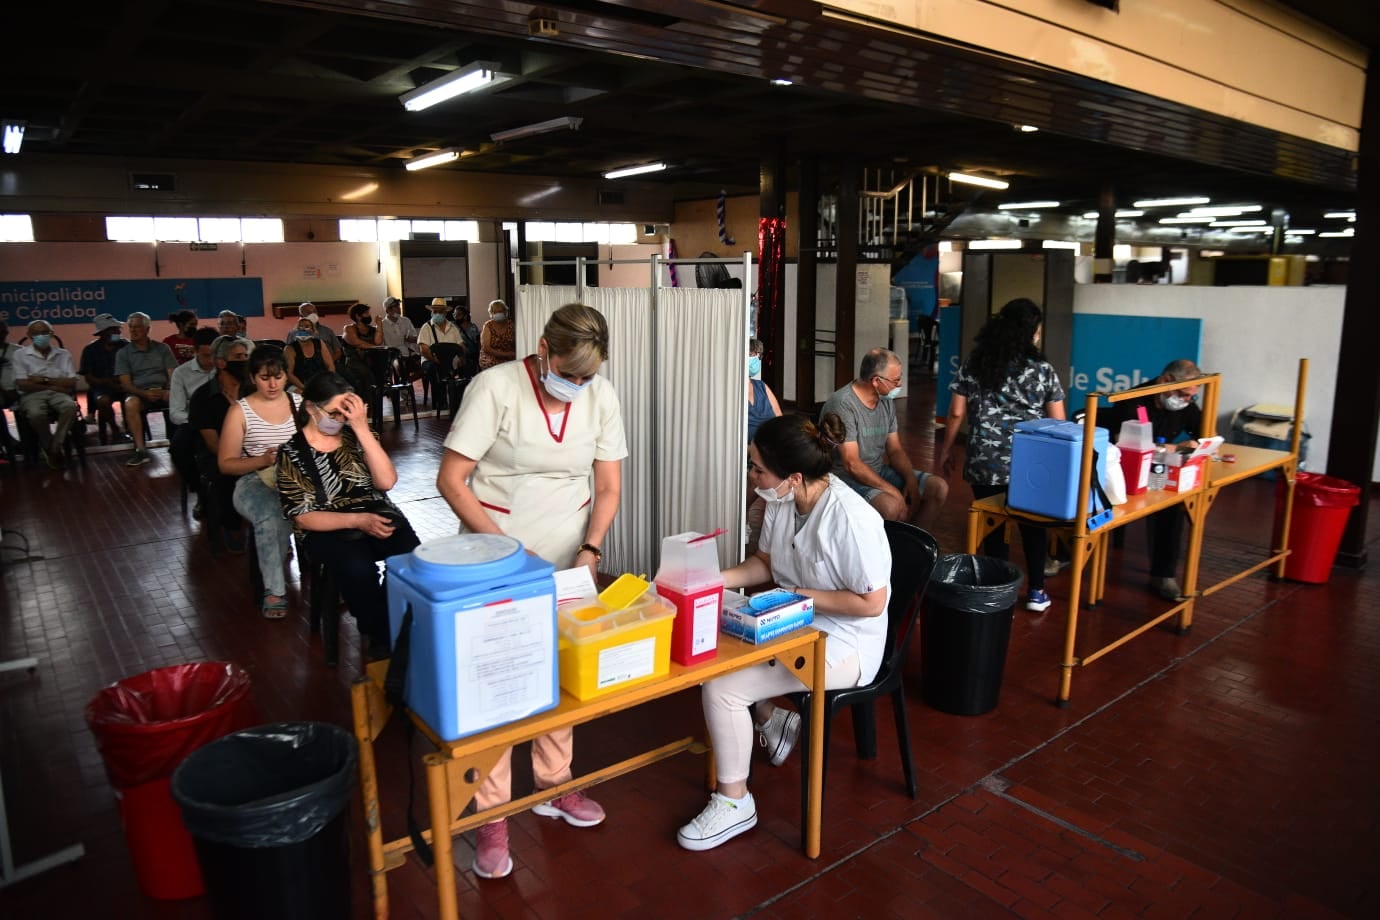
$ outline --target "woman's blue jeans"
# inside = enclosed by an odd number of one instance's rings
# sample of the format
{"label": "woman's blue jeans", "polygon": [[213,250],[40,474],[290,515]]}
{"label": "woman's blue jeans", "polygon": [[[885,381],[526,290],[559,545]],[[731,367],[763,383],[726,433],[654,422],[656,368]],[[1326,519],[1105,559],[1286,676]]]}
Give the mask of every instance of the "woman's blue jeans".
{"label": "woman's blue jeans", "polygon": [[287,591],[284,563],[291,544],[292,527],[284,516],[278,492],[268,487],[255,472],[240,477],[234,489],[233,503],[236,511],[251,524],[265,596],[285,597]]}

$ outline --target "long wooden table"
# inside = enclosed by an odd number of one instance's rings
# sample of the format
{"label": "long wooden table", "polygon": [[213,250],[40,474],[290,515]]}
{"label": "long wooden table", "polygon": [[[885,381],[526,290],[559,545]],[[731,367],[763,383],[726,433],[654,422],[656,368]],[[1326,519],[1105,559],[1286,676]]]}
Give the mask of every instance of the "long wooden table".
{"label": "long wooden table", "polygon": [[[568,728],[665,697],[727,673],[774,660],[794,673],[811,692],[825,688],[825,634],[807,627],[757,647],[721,634],[716,659],[694,666],[671,665],[669,675],[622,691],[615,691],[581,702],[564,693],[552,710],[455,741],[442,741],[422,719],[410,712],[413,724],[436,750],[423,756],[430,808],[430,828],[421,833],[434,849],[439,916],[452,919],[458,915],[456,884],[452,860],[452,836],[573,791],[587,788],[685,751],[708,752],[708,746],[691,735],[491,809],[460,818],[504,750],[562,728]],[[385,841],[382,831],[374,746],[392,711],[383,695],[387,661],[373,663],[351,689],[355,734],[360,746],[359,761],[375,918],[388,917],[387,871],[401,867],[413,845],[409,836]],[[823,765],[824,705],[810,706],[809,759],[805,769],[809,795],[802,836],[804,853],[811,859],[819,856]],[[707,760],[707,783],[714,788],[713,752]]]}
{"label": "long wooden table", "polygon": [[[1057,705],[1066,706],[1070,698],[1073,668],[1086,666],[1134,638],[1175,617],[1180,634],[1191,628],[1194,602],[1270,566],[1282,578],[1288,542],[1308,361],[1300,360],[1294,412],[1294,434],[1289,452],[1225,443],[1218,449],[1217,457],[1234,456],[1235,461],[1209,460],[1203,485],[1188,492],[1154,491],[1128,497],[1127,503],[1113,507],[1111,520],[1090,532],[1087,527],[1088,499],[1093,463],[1093,437],[1099,396],[1115,401],[1184,387],[1188,380],[1114,394],[1089,394],[1085,418],[1084,452],[1080,473],[1080,498],[1074,521],[1062,521],[1007,508],[1005,493],[974,501],[969,509],[967,551],[975,554],[984,538],[998,528],[1025,521],[1044,527],[1070,540],[1072,552],[1071,579]],[[1189,519],[1189,537],[1181,599],[1169,608],[1104,646],[1080,656],[1076,654],[1078,620],[1084,570],[1090,573],[1087,602],[1094,606],[1105,595],[1108,537],[1113,530],[1158,512],[1182,506]],[[1276,547],[1272,546],[1266,558],[1208,587],[1197,587],[1206,517],[1222,488],[1277,468],[1286,481],[1285,509]],[[1215,429],[1219,375],[1206,375],[1194,381],[1205,388],[1202,437],[1211,436]]]}

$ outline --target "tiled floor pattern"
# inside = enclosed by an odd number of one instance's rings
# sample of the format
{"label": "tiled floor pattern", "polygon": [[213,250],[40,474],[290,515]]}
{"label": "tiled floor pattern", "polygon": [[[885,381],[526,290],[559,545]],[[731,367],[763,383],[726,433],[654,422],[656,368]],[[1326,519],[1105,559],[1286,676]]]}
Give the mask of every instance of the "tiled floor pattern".
{"label": "tiled floor pattern", "polygon": [[[1380,869],[1376,865],[1380,636],[1375,575],[1338,570],[1326,587],[1253,578],[1201,601],[1188,635],[1158,629],[1075,674],[1071,707],[1054,708],[1067,576],[1050,579],[1057,608],[1041,618],[1017,611],[1000,706],[982,717],[948,716],[924,705],[918,689],[924,649],[911,649],[908,709],[920,780],[918,800],[905,798],[889,713],[882,712],[878,759],[861,763],[841,725],[829,767],[823,855],[810,862],[799,851],[798,757],[775,769],[759,761],[752,783],[762,818],[757,830],[713,852],[689,855],[675,846],[673,829],[703,805],[702,762],[684,755],[599,787],[610,821],[587,831],[527,814],[511,821],[516,872],[505,882],[478,881],[467,869],[473,852],[463,839],[456,848],[462,915],[501,917],[1206,917],[1367,917],[1380,915]],[[134,884],[108,781],[82,716],[86,702],[103,684],[152,667],[202,659],[233,660],[249,670],[264,718],[349,722],[347,689],[357,672],[353,629],[339,670],[327,670],[303,616],[268,624],[254,613],[244,556],[212,556],[196,522],[179,512],[176,480],[162,450],[153,464],[129,471],[122,453],[92,453],[86,464],[57,475],[43,468],[0,473],[0,524],[28,538],[30,560],[6,536],[0,595],[0,659],[33,653],[42,659],[37,676],[0,675],[0,763],[19,862],[80,840],[85,859],[0,892],[0,917],[209,917],[205,900],[160,903],[144,898]],[[419,433],[388,420],[383,437],[403,476],[395,495],[424,539],[454,532],[454,518],[433,487],[444,421],[423,419]],[[700,725],[697,696],[691,693],[581,729],[576,757],[586,766],[612,761],[650,739],[673,739]],[[1270,483],[1249,483],[1225,492],[1213,514],[1204,574],[1210,579],[1259,555],[1273,502]],[[1127,546],[1112,557],[1112,587],[1103,606],[1081,614],[1080,648],[1089,648],[1141,621],[1154,607],[1141,588],[1147,573],[1142,537],[1133,527]],[[406,783],[403,733],[392,726],[379,745],[387,830],[402,833]],[[414,859],[388,876],[394,917],[435,917],[430,873]],[[908,401],[904,440],[922,467],[934,451],[928,388],[921,382]],[[967,489],[958,481],[936,532],[945,550],[961,550]],[[366,916],[362,839],[355,839],[356,916]],[[530,783],[520,752],[515,787]],[[417,813],[424,816],[425,792],[419,776]]]}

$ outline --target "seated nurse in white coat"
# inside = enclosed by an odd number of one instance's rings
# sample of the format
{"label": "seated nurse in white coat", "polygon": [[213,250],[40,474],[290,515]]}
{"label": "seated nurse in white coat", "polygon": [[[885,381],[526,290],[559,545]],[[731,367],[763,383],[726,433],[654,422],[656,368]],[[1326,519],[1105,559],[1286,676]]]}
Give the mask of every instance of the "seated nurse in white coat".
{"label": "seated nurse in white coat", "polygon": [[[849,486],[830,474],[836,449],[846,434],[841,418],[831,412],[816,425],[802,416],[781,416],[762,423],[749,447],[748,482],[767,503],[759,549],[741,564],[724,571],[725,587],[736,589],[770,583],[814,599],[814,626],[826,634],[826,690],[859,686],[874,679],[883,658],[890,587],[891,555],[881,516]],[[718,785],[705,809],[678,832],[679,845],[690,850],[708,850],[752,828],[757,822],[755,802],[747,787],[751,755],[760,731],[773,765],[783,762],[800,731],[800,714],[772,706],[770,699],[806,688],[789,670],[766,663],[711,680],[702,687],[703,710],[717,766]]]}

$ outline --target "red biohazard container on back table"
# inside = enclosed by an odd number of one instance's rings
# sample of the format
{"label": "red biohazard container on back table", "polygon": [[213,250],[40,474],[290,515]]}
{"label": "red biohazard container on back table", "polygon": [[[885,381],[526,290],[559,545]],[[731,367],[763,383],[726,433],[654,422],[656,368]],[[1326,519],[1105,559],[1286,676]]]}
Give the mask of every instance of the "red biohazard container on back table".
{"label": "red biohazard container on back table", "polygon": [[[1296,476],[1295,491],[1289,538],[1290,555],[1286,558],[1284,577],[1291,580],[1319,584],[1327,582],[1352,508],[1359,503],[1360,488],[1345,481],[1315,473],[1299,472]],[[1285,480],[1279,479],[1276,488],[1276,524],[1272,548],[1278,546],[1279,531],[1282,525],[1285,488]]]}
{"label": "red biohazard container on back table", "polygon": [[86,720],[95,737],[116,794],[127,844],[140,888],[149,897],[166,900],[198,897],[205,891],[193,844],[170,792],[171,774],[190,753],[213,740],[257,723],[247,672],[226,662],[206,662],[161,668],[124,679],[96,693],[86,708]]}
{"label": "red biohazard container on back table", "polygon": [[663,538],[660,568],[655,579],[656,593],[675,607],[676,615],[672,630],[670,655],[673,662],[684,665],[693,665],[716,657],[724,583],[719,567],[715,534],[703,535],[693,531]]}

